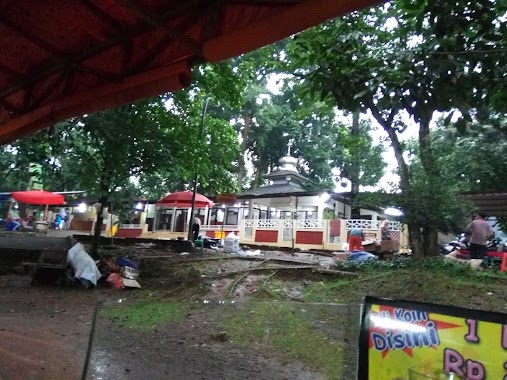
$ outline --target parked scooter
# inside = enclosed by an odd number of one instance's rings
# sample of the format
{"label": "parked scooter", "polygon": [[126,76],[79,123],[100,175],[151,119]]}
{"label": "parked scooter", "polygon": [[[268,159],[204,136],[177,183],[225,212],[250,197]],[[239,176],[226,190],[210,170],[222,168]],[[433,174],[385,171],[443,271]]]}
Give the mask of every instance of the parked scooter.
{"label": "parked scooter", "polygon": [[466,236],[463,232],[462,234],[458,236],[452,241],[446,244],[442,244],[440,247],[440,253],[444,255],[446,255],[454,251],[459,250],[468,250],[469,248]]}
{"label": "parked scooter", "polygon": [[[446,244],[440,245],[440,254],[446,255],[450,253],[455,251],[459,251],[464,254],[469,254],[469,245],[467,240],[465,234],[462,234],[454,240]],[[487,251],[502,251],[507,252],[507,242],[502,244],[501,238],[495,238],[487,241]]]}
{"label": "parked scooter", "polygon": [[488,242],[487,246],[487,250],[490,251],[507,251],[507,243],[502,244],[501,239],[499,238],[495,238]]}

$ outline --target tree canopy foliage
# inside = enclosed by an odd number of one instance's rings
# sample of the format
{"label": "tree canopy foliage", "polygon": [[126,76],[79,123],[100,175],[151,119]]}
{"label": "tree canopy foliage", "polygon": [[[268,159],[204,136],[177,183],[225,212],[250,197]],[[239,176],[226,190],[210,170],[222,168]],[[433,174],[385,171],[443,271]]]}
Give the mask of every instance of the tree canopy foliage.
{"label": "tree canopy foliage", "polygon": [[[84,189],[104,198],[116,194],[157,198],[169,191],[192,188],[194,175],[199,172],[199,189],[206,193],[228,192],[263,185],[263,175],[274,169],[291,141],[291,154],[298,158],[299,170],[312,180],[311,187],[332,189],[338,180],[347,179],[357,186],[375,186],[385,171],[382,145],[374,143],[371,132],[379,127],[388,138],[401,180],[391,203],[402,208],[416,256],[425,256],[435,252],[437,230],[451,231],[469,210],[458,202],[457,194],[461,191],[504,189],[505,148],[500,137],[506,133],[505,113],[507,109],[507,30],[505,2],[489,0],[448,2],[443,0],[399,0],[332,20],[273,45],[219,64],[205,64],[195,67],[193,84],[185,90],[67,121],[7,146],[0,152],[5,190],[24,188],[29,179],[28,167],[31,162],[41,163],[43,180],[49,190]],[[405,134],[409,124],[417,124],[418,133],[416,141],[407,141]],[[274,76],[281,82],[275,95],[266,86]],[[201,126],[202,104],[210,98],[207,114]],[[250,165],[253,172],[250,179],[247,174]]]}
{"label": "tree canopy foliage", "polygon": [[[388,2],[383,6],[356,13],[329,22],[301,33],[290,40],[280,58],[287,68],[303,81],[309,96],[331,101],[341,110],[369,112],[389,137],[398,166],[402,195],[400,200],[416,255],[428,255],[435,252],[437,229],[442,216],[452,208],[453,203],[436,201],[435,194],[443,195],[443,199],[455,200],[454,188],[442,185],[439,179],[442,168],[433,151],[430,130],[435,112],[461,112],[458,126],[471,122],[477,109],[487,106],[492,98],[498,94],[498,88],[505,88],[506,55],[500,53],[504,49],[505,33],[505,6],[495,1],[461,2],[427,1]],[[407,127],[408,117],[419,125],[417,157],[421,170],[412,170],[404,155],[407,148],[400,137]]]}

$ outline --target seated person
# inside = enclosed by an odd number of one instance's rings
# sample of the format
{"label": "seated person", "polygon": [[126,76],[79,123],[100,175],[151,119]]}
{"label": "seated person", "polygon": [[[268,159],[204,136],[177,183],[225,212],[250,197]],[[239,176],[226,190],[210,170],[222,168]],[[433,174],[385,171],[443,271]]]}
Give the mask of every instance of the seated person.
{"label": "seated person", "polygon": [[57,214],[55,218],[54,225],[54,229],[61,229],[61,226],[63,222],[62,216],[61,218],[60,214]]}
{"label": "seated person", "polygon": [[37,219],[36,212],[32,213],[34,214],[28,216],[27,218],[26,225],[28,227],[34,228],[37,221]]}
{"label": "seated person", "polygon": [[18,231],[21,226],[23,221],[16,212],[12,211],[9,211],[6,221],[7,221],[6,226],[6,231]]}

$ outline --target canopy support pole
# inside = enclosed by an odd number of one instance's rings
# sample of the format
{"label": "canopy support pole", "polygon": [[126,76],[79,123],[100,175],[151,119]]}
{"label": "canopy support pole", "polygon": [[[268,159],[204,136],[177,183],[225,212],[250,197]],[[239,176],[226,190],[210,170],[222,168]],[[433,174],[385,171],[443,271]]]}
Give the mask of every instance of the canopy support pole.
{"label": "canopy support pole", "polygon": [[[192,197],[192,203],[188,226],[188,234],[187,236],[189,241],[192,241],[193,236],[192,226],[193,228],[194,217],[195,201],[197,189],[198,179],[198,169],[196,168],[194,179],[194,183]],[[202,111],[200,125],[199,142],[201,142],[203,133],[204,123],[208,105],[210,99],[209,97],[205,99],[204,105]]]}

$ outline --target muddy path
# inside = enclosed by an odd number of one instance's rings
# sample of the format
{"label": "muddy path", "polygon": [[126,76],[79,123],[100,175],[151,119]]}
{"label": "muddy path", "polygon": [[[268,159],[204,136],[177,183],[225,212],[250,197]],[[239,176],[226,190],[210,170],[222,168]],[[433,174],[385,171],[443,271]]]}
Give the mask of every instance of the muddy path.
{"label": "muddy path", "polygon": [[255,275],[244,276],[243,281],[237,281],[239,275],[228,276],[228,272],[240,272],[263,265],[280,266],[318,265],[318,260],[310,255],[289,258],[284,262],[278,253],[269,253],[271,259],[236,259],[215,257],[216,252],[207,252],[207,256],[197,255],[182,255],[148,246],[135,247],[116,247],[102,251],[106,257],[128,257],[141,263],[141,290],[111,290],[102,281],[97,288],[91,290],[80,287],[64,287],[54,284],[31,286],[31,274],[0,276],[0,379],[80,379],[83,373],[90,335],[94,342],[87,371],[87,379],[137,378],[170,379],[232,379],[241,378],[264,379],[323,379],[316,368],[310,368],[297,361],[288,363],[253,349],[239,348],[229,341],[215,338],[223,329],[221,318],[224,308],[209,308],[191,311],[180,323],[160,327],[155,331],[134,331],[120,327],[107,318],[99,318],[93,331],[93,318],[96,305],[113,303],[120,299],[142,299],[152,293],[160,297],[173,294],[179,302],[193,302],[200,300],[218,301],[230,298],[245,301],[273,271],[268,269]]}
{"label": "muddy path", "polygon": [[183,321],[160,326],[152,331],[127,330],[105,317],[99,318],[94,335],[93,348],[87,371],[87,379],[137,379],[141,378],[195,380],[230,379],[286,380],[325,380],[316,368],[311,368],[298,361],[284,362],[252,347],[248,348],[240,348],[231,341],[222,323],[223,313],[227,312],[228,307],[220,303],[188,312]]}
{"label": "muddy path", "polygon": [[[110,247],[102,252],[106,257],[126,257],[140,263],[140,290],[111,290],[102,280],[96,289],[52,285],[30,286],[31,275],[0,275],[0,379],[82,379],[90,335],[92,344],[86,369],[87,379],[136,379],[140,378],[188,380],[201,379],[354,379],[357,360],[357,339],[359,324],[359,305],[366,294],[390,298],[409,299],[504,312],[507,308],[507,277],[478,277],[468,272],[453,272],[451,277],[446,268],[406,268],[359,274],[332,273],[334,258],[308,253],[288,253],[272,251],[252,252],[250,257],[233,257],[209,250],[201,254],[180,254],[151,245]],[[295,358],[281,346],[267,344],[277,339],[270,323],[280,304],[290,305],[289,316],[296,316],[311,327],[311,333],[320,334],[331,342],[341,342],[342,349],[332,354],[321,367]],[[157,324],[155,328],[140,329],[131,327],[130,321],[108,315],[105,310],[120,300],[125,304],[140,302],[146,305],[161,303],[189,305],[181,319]],[[236,322],[255,320],[255,305],[267,312],[257,318],[260,338],[240,343],[231,330],[230,315],[236,315]],[[326,374],[321,368],[330,362],[339,370],[339,376]],[[95,307],[102,304],[93,324]],[[466,286],[466,297],[455,296],[462,293]]]}
{"label": "muddy path", "polygon": [[54,285],[34,287],[30,285],[31,275],[5,275],[0,277],[0,379],[80,379],[84,366],[84,361],[91,328],[91,318],[97,302],[117,296],[109,289],[97,289],[90,291],[83,289],[67,289]]}

